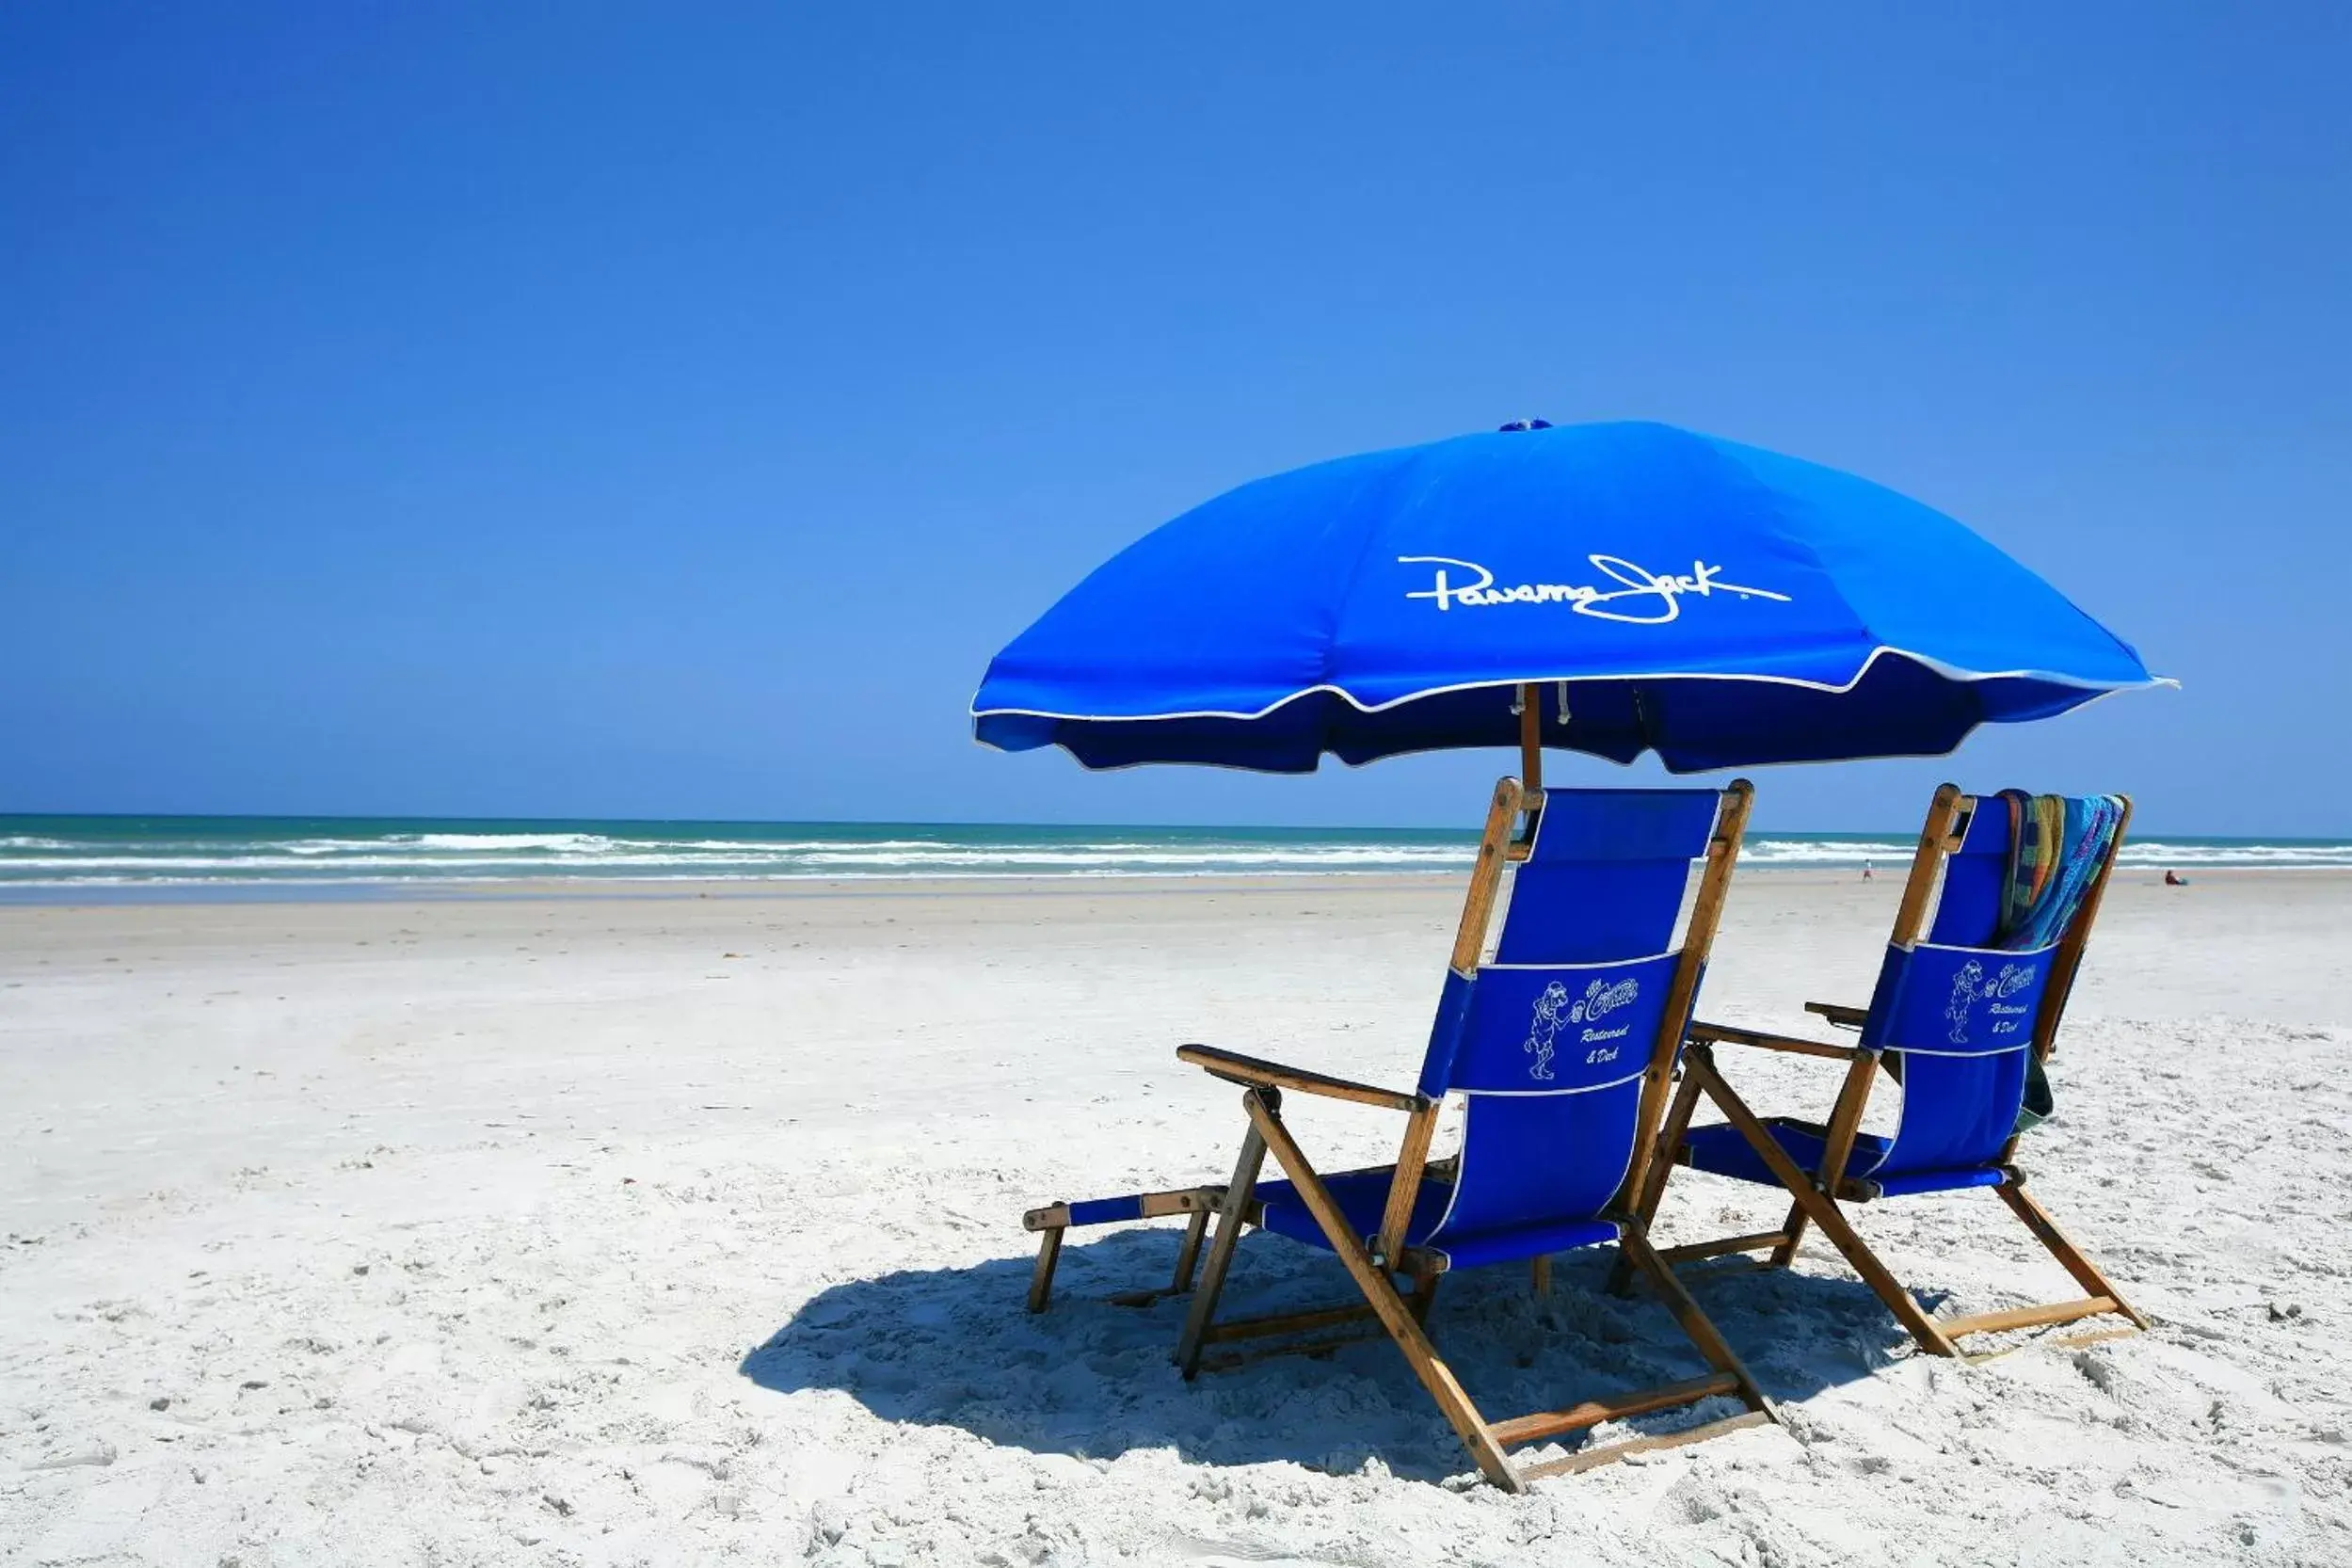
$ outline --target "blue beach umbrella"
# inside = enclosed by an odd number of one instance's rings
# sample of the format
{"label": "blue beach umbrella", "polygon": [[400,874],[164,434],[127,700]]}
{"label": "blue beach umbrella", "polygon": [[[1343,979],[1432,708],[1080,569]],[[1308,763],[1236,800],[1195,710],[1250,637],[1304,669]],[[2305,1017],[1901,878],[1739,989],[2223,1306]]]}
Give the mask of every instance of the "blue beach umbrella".
{"label": "blue beach umbrella", "polygon": [[977,739],[1008,751],[1059,744],[1090,768],[1186,761],[1305,773],[1327,752],[1352,764],[1408,751],[1538,742],[1625,762],[1651,749],[1675,773],[1790,761],[1947,753],[1980,723],[2044,719],[2115,691],[2156,684],[2135,650],[2045,582],[1951,518],[1863,478],[1767,451],[1647,422],[1554,427],[1535,424],[1324,462],[1241,486],[1158,528],[1096,570],[997,655],[972,705]]}

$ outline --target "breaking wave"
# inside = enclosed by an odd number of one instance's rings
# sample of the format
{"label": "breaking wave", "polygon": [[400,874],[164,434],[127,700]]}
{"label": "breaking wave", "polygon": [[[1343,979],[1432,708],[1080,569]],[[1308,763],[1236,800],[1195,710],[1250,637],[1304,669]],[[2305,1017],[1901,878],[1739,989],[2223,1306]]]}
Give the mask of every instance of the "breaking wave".
{"label": "breaking wave", "polygon": [[[1374,874],[1458,873],[1470,865],[1476,840],[1467,832],[899,824],[360,822],[288,819],[0,819],[0,889],[204,886],[347,886],[559,880],[700,880]],[[2352,842],[2172,838],[2129,843],[2122,863],[2135,868],[2352,868]],[[1897,875],[1913,852],[1910,840],[1891,835],[1760,834],[1747,840],[1742,863],[1749,868],[1856,872],[1865,863]]]}

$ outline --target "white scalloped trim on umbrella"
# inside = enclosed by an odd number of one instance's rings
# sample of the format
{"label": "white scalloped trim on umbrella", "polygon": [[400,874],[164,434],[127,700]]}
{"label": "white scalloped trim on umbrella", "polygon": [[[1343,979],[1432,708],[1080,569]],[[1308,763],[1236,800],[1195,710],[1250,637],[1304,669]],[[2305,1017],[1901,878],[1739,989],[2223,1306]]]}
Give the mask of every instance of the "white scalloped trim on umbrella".
{"label": "white scalloped trim on umbrella", "polygon": [[2036,680],[2107,694],[2126,690],[2181,686],[2174,678],[2152,676],[2143,680],[2104,680],[2040,670],[1974,671],[1902,648],[1882,645],[1873,649],[1851,678],[1842,683],[1819,681],[1793,676],[1728,672],[1584,673],[1573,676],[1541,675],[1460,682],[1427,687],[1385,702],[1368,705],[1341,685],[1323,683],[1299,689],[1254,712],[1206,710],[1122,714],[1081,713],[1013,707],[978,708],[976,692],[969,717],[1015,716],[1093,723],[1146,722],[1190,719],[1256,720],[1304,697],[1326,693],[1339,696],[1362,713],[1381,712],[1432,696],[1464,691],[1535,685],[1677,680],[1742,681],[1795,686],[1834,695],[1853,691],[1881,656],[1901,657],[1947,679],[1966,682],[2016,679]]}

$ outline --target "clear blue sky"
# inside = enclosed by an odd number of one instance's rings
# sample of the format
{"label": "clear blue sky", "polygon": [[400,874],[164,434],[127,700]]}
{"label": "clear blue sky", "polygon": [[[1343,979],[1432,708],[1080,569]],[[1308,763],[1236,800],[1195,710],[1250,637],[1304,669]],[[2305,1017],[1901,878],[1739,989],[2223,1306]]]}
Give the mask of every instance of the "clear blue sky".
{"label": "clear blue sky", "polygon": [[2059,584],[2186,689],[2117,698],[2052,724],[1982,732],[1951,761],[1762,771],[1762,820],[1784,827],[1901,824],[1934,780],[2136,791],[2149,826],[2179,832],[2351,834],[2352,539],[2352,11],[2341,7],[699,7],[177,5],[0,8],[0,808],[1473,824],[1503,754],[1407,760],[1289,780],[1168,768],[1089,776],[1056,752],[1007,758],[970,744],[964,709],[990,653],[1101,557],[1193,502],[1266,471],[1530,416],[1660,418],[1857,470],[1953,512]]}

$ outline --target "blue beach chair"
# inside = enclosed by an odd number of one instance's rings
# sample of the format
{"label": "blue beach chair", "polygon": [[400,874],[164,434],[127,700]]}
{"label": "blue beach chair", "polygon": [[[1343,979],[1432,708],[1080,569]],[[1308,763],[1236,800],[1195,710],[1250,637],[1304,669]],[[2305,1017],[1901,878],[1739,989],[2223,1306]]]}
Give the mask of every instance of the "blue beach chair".
{"label": "blue beach chair", "polygon": [[[1045,1308],[1064,1231],[1072,1226],[1184,1213],[1191,1219],[1170,1289],[1118,1298],[1131,1303],[1188,1289],[1211,1215],[1217,1220],[1176,1357],[1187,1379],[1200,1371],[1208,1344],[1308,1333],[1371,1317],[1387,1332],[1491,1481],[1516,1492],[1531,1479],[1773,1419],[1770,1406],[1726,1343],[1655,1253],[1628,1211],[1668,1096],[1672,1070],[1737,854],[1752,794],[1744,780],[1724,791],[1528,791],[1508,778],[1496,790],[1416,1089],[1399,1093],[1195,1045],[1177,1056],[1240,1086],[1249,1128],[1230,1183],[1048,1207],[1025,1217],[1043,1235],[1029,1306]],[[1703,1377],[1492,1423],[1481,1416],[1427,1335],[1423,1322],[1440,1277],[1451,1269],[1532,1259],[1539,1290],[1547,1285],[1549,1254],[1610,1241],[1651,1280],[1713,1371]],[[1340,1308],[1217,1321],[1218,1302],[1238,1239],[1250,1224],[1337,1255],[1364,1300]],[[1282,1115],[1285,1094],[1319,1096],[1399,1110],[1408,1118],[1394,1165],[1324,1176],[1312,1167]],[[1539,1465],[1514,1466],[1506,1448],[1720,1394],[1741,1400],[1746,1412],[1666,1435],[1638,1438]],[[1462,1150],[1448,1160],[1428,1158],[1441,1105],[1450,1093],[1466,1097]],[[1492,959],[1481,961],[1508,866],[1515,865]],[[1672,944],[1696,860],[1704,863],[1683,945]],[[1259,1179],[1270,1152],[1288,1180]]]}
{"label": "blue beach chair", "polygon": [[[1934,795],[1870,1006],[1807,1005],[1834,1026],[1861,1032],[1850,1048],[1704,1022],[1689,1028],[1683,1083],[1676,1096],[1636,1211],[1644,1226],[1654,1218],[1675,1163],[1743,1181],[1784,1187],[1795,1199],[1780,1230],[1662,1249],[1668,1264],[1769,1249],[1769,1267],[1789,1264],[1809,1224],[1818,1225],[1927,1352],[1956,1356],[1961,1336],[2114,1314],[2145,1330],[2146,1320],[2078,1250],[2026,1191],[2024,1175],[2012,1163],[2021,1119],[2053,1044],[2131,811],[2124,796],[2104,846],[2086,834],[2061,906],[2042,906],[2037,945],[2002,945],[2003,918],[2015,866],[2012,814],[1999,796],[1979,801],[1946,784]],[[2079,1301],[1938,1319],[1924,1311],[1856,1234],[1840,1204],[1990,1187],[2087,1291]],[[1846,1061],[1845,1083],[1827,1123],[1757,1117],[1721,1078],[1711,1052],[1717,1044],[1754,1047]],[[1880,1070],[1902,1087],[1901,1120],[1888,1138],[1858,1130]],[[1701,1093],[1722,1109],[1726,1122],[1692,1128],[1688,1123]]]}

